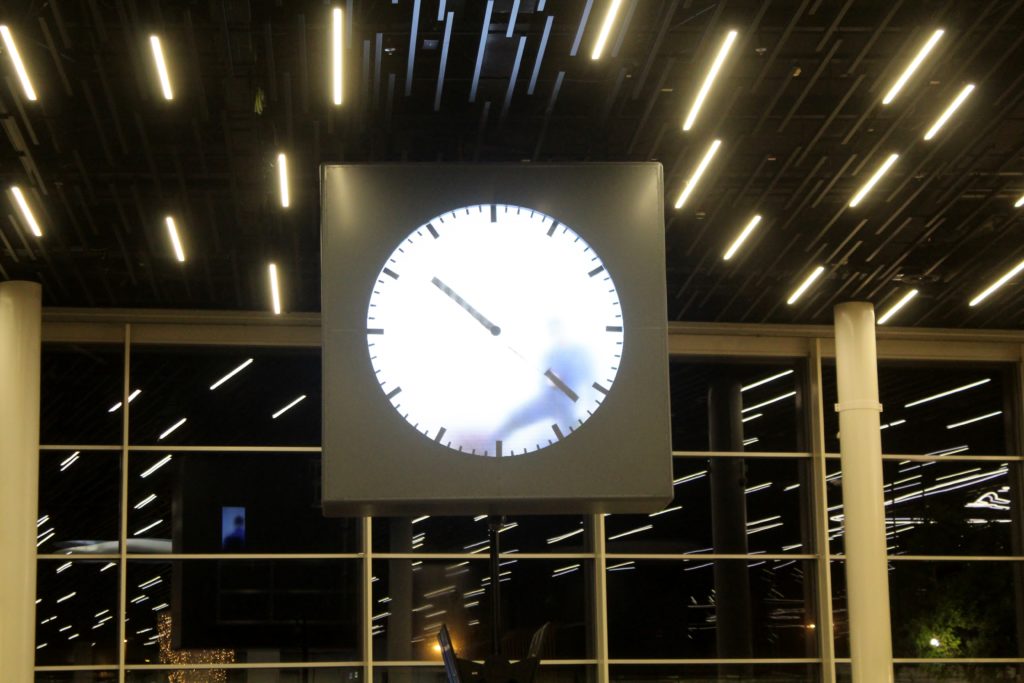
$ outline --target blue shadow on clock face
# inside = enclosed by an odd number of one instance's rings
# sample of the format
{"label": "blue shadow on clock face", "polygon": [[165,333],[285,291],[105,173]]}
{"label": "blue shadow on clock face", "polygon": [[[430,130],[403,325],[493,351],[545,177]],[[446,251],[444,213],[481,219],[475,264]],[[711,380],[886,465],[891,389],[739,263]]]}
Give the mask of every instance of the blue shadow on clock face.
{"label": "blue shadow on clock face", "polygon": [[324,166],[322,231],[324,400],[324,505],[329,514],[424,512],[558,512],[654,510],[671,495],[661,168],[659,164],[517,165],[405,165]]}
{"label": "blue shadow on clock face", "polygon": [[613,387],[623,349],[623,312],[612,277],[594,249],[565,223],[532,208],[503,204],[463,206],[433,217],[413,230],[393,250],[372,286],[367,313],[367,351],[382,391],[407,424],[435,442],[462,453],[495,457],[512,456],[537,451],[571,436],[593,416]]}

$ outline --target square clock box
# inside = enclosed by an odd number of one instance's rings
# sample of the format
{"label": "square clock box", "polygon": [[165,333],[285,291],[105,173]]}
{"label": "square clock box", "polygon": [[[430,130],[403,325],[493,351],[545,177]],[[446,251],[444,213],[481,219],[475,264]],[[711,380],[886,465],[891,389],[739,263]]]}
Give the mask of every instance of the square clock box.
{"label": "square clock box", "polygon": [[649,512],[661,509],[672,497],[662,166],[656,163],[600,163],[553,165],[519,164],[469,165],[407,164],[324,165],[322,169],[323,506],[328,515],[475,514]]}

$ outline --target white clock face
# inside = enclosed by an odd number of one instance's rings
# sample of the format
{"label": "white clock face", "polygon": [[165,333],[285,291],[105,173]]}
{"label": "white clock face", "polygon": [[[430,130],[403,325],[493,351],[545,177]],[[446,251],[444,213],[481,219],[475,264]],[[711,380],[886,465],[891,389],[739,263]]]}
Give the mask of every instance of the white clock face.
{"label": "white clock face", "polygon": [[571,436],[595,413],[615,382],[623,347],[623,314],[613,280],[595,251],[571,228],[538,211],[519,206],[487,204],[456,208],[415,229],[391,254],[375,282],[367,313],[367,342],[370,359],[383,392],[400,415],[427,438],[452,449],[474,455],[511,456],[536,451]]}

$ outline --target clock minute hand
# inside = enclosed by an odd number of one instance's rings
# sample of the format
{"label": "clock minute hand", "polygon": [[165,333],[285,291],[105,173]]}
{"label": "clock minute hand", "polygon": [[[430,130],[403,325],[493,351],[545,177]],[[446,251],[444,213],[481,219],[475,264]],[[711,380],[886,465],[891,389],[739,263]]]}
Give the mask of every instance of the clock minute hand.
{"label": "clock minute hand", "polygon": [[465,310],[482,325],[493,335],[498,336],[501,332],[501,328],[490,321],[443,282],[439,278],[434,277],[431,282],[445,294],[449,297]]}

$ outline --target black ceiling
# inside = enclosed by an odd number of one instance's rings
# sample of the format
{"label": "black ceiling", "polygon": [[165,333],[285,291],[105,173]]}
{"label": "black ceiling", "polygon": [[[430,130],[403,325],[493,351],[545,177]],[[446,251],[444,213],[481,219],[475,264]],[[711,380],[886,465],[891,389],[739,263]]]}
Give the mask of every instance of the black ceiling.
{"label": "black ceiling", "polygon": [[[2,181],[26,187],[46,234],[40,240],[25,231],[8,194],[0,230],[0,277],[38,279],[50,306],[268,309],[266,262],[281,264],[286,310],[319,310],[318,164],[327,161],[582,161],[659,160],[665,165],[669,320],[829,323],[833,303],[853,298],[888,305],[913,285],[922,292],[892,324],[1016,328],[1024,322],[1024,300],[1014,282],[974,309],[966,302],[1024,256],[1017,199],[1024,191],[1024,1],[626,0],[601,61],[589,58],[608,0],[495,0],[474,103],[468,102],[487,1],[481,0],[338,0],[351,20],[344,106],[331,107],[328,68],[330,3],[292,1],[7,0],[0,5],[0,20],[10,25],[40,97],[26,102],[7,56],[1,61]],[[681,122],[725,31],[735,28],[740,37],[693,130],[682,133]],[[893,105],[881,106],[882,94],[935,27],[947,33]],[[722,138],[722,148],[684,210],[674,210],[674,199],[711,139]],[[161,98],[146,40],[150,32],[162,35],[176,92],[170,103]],[[978,87],[934,141],[922,142],[922,133],[967,81]],[[851,195],[892,151],[902,158],[859,207],[847,208]],[[279,149],[290,153],[292,208],[278,207],[274,163]],[[765,220],[732,262],[720,260],[727,245],[756,210]],[[190,260],[176,263],[161,220],[168,212],[177,215]],[[793,307],[785,300],[802,278],[819,263],[825,276]],[[445,25],[439,5],[454,18],[439,107],[435,109]],[[419,8],[414,60],[410,60],[410,31]],[[549,17],[551,33],[538,67],[538,53]],[[572,53],[587,7],[591,9],[575,57]]]}

